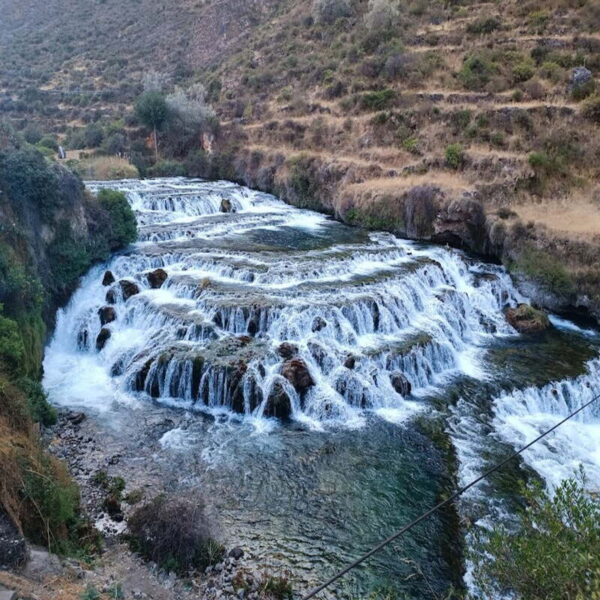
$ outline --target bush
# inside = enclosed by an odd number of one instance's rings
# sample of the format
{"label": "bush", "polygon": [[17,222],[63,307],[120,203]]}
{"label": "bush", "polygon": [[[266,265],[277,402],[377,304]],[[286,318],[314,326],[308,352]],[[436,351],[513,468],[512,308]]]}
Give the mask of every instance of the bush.
{"label": "bush", "polygon": [[360,100],[360,105],[363,110],[382,111],[391,106],[396,98],[396,94],[394,90],[390,89],[383,89],[385,90],[370,92],[363,94]]}
{"label": "bush", "polygon": [[212,537],[203,502],[196,499],[159,496],[149,503],[136,510],[129,519],[130,543],[132,550],[138,552],[146,559],[156,563],[166,570],[173,571],[183,575],[193,569],[202,569],[221,560],[224,550]]}
{"label": "bush", "polygon": [[574,287],[570,277],[563,263],[546,252],[535,248],[526,248],[520,255],[515,264],[511,265],[511,270],[521,273],[532,279],[539,285],[544,287],[549,291],[562,296],[568,296],[573,292]]}
{"label": "bush", "polygon": [[329,24],[335,23],[338,19],[352,16],[353,11],[347,0],[315,0],[313,3],[313,16],[317,22]]}
{"label": "bush", "polygon": [[524,82],[532,78],[535,73],[534,63],[527,61],[522,61],[513,66],[512,71],[512,78],[515,83],[519,83]]}
{"label": "bush", "polygon": [[147,170],[147,176],[152,177],[185,176],[187,173],[186,166],[181,162],[170,160],[163,160],[158,162]]}
{"label": "bush", "polygon": [[594,122],[600,125],[600,95],[594,95],[584,102],[582,109],[582,115],[589,120]]}
{"label": "bush", "polygon": [[462,83],[467,89],[475,91],[483,89],[489,82],[492,76],[497,72],[497,68],[495,64],[482,55],[473,55],[466,59],[458,76]]}
{"label": "bush", "polygon": [[600,504],[586,493],[582,485],[574,480],[567,480],[560,485],[552,498],[539,484],[528,487],[524,492],[525,507],[518,515],[515,529],[497,525],[488,533],[480,534],[474,557],[476,582],[487,598],[506,594],[527,600],[563,600],[569,598],[598,598],[594,593],[600,589]]}
{"label": "bush", "polygon": [[489,34],[496,30],[500,28],[501,22],[499,18],[495,17],[489,17],[485,18],[481,18],[468,24],[467,27],[467,33],[472,34]]}
{"label": "bush", "polygon": [[446,149],[445,156],[446,164],[450,167],[454,169],[459,169],[463,165],[464,161],[464,151],[462,145],[457,143],[449,145]]}
{"label": "bush", "polygon": [[111,249],[115,249],[126,245],[135,241],[137,237],[137,226],[135,216],[124,193],[115,190],[103,189],[98,192],[98,199],[102,207],[109,213],[111,222],[111,231],[109,239],[109,244]]}
{"label": "bush", "polygon": [[9,374],[16,374],[20,371],[25,352],[25,348],[16,322],[3,316],[0,316],[0,363]]}
{"label": "bush", "polygon": [[48,403],[46,395],[42,386],[39,382],[27,377],[23,377],[17,381],[17,385],[23,392],[27,396],[29,412],[34,422],[40,423],[47,427],[56,424],[57,420],[57,412],[55,408]]}

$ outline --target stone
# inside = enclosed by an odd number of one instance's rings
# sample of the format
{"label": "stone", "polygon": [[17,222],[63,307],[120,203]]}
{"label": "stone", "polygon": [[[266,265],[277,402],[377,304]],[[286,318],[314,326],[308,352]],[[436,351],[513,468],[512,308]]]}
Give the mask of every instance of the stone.
{"label": "stone", "polygon": [[390,376],[390,380],[393,387],[396,392],[402,396],[406,396],[410,395],[412,388],[411,384],[404,374],[398,371],[394,371]]}
{"label": "stone", "polygon": [[231,549],[229,553],[229,557],[233,558],[234,560],[238,560],[242,558],[244,555],[244,550],[239,547],[235,547]]}
{"label": "stone", "polygon": [[27,545],[25,540],[12,520],[6,513],[0,511],[0,569],[13,569],[18,567],[26,562],[28,555]]}
{"label": "stone", "polygon": [[223,213],[229,213],[234,212],[233,207],[231,200],[227,199],[222,199],[220,207],[220,211]]}
{"label": "stone", "polygon": [[345,367],[349,369],[354,369],[356,364],[356,359],[354,356],[350,355],[348,356],[347,356],[344,362],[344,367]]}
{"label": "stone", "polygon": [[148,273],[147,278],[151,288],[154,289],[160,289],[168,277],[167,272],[163,269],[160,268]]}
{"label": "stone", "polygon": [[264,416],[277,418],[283,420],[288,420],[292,413],[292,404],[289,396],[280,382],[276,382],[271,388],[264,411]]}
{"label": "stone", "polygon": [[15,591],[7,590],[2,590],[4,591],[0,591],[0,600],[17,600],[18,597],[16,592]]}
{"label": "stone", "polygon": [[112,272],[108,270],[109,271],[106,271],[103,278],[102,283],[103,286],[107,286],[111,285],[115,282],[115,278]]}
{"label": "stone", "polygon": [[66,418],[74,425],[78,425],[82,423],[86,418],[86,417],[85,413],[81,412],[76,412],[69,414],[70,415]]}
{"label": "stone", "polygon": [[33,548],[30,553],[30,558],[22,572],[23,576],[36,582],[42,583],[47,579],[51,577],[56,577],[62,575],[64,571],[63,565],[58,557],[41,548]]}
{"label": "stone", "polygon": [[322,318],[321,317],[317,317],[313,320],[312,327],[312,332],[316,332],[320,331],[326,327],[327,325],[326,321]]}
{"label": "stone", "polygon": [[122,280],[119,282],[123,295],[123,299],[127,300],[131,297],[140,293],[139,286],[134,282],[127,280]]}
{"label": "stone", "polygon": [[103,326],[112,322],[116,320],[116,311],[114,307],[110,306],[106,306],[99,309],[98,313],[100,318],[101,325]]}
{"label": "stone", "polygon": [[112,305],[116,304],[117,300],[117,296],[116,291],[115,289],[111,289],[107,291],[106,297],[105,299],[107,303]]}
{"label": "stone", "polygon": [[277,351],[280,356],[285,359],[288,360],[294,357],[298,352],[298,347],[294,344],[288,342],[284,342],[279,346]]}
{"label": "stone", "polygon": [[294,358],[287,361],[282,365],[281,375],[291,383],[298,393],[302,394],[307,391],[307,389],[315,385],[314,381],[305,362],[299,358]]}
{"label": "stone", "polygon": [[591,81],[593,76],[591,71],[585,67],[580,66],[572,69],[570,76],[569,83],[569,90],[571,91],[580,89],[587,85]]}
{"label": "stone", "polygon": [[531,334],[540,333],[550,328],[551,324],[547,315],[542,311],[536,309],[526,304],[519,304],[517,308],[508,308],[505,312],[506,318],[510,325],[520,333],[527,334]]}
{"label": "stone", "polygon": [[96,348],[99,352],[104,348],[111,336],[111,331],[107,328],[102,328],[96,340]]}

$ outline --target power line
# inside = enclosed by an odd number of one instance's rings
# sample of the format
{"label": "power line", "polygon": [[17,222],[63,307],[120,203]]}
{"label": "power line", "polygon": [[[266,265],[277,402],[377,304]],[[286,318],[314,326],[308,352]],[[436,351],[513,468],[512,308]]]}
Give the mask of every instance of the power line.
{"label": "power line", "polygon": [[485,472],[477,478],[458,490],[448,498],[435,506],[380,543],[371,550],[350,564],[330,578],[324,583],[312,590],[301,599],[308,600],[314,597],[342,577],[418,524],[429,517],[438,510],[451,502],[455,500],[465,492],[479,483],[498,470],[571,419],[588,407],[597,400],[600,399],[600,393],[549,429],[544,432],[532,441],[496,465]]}

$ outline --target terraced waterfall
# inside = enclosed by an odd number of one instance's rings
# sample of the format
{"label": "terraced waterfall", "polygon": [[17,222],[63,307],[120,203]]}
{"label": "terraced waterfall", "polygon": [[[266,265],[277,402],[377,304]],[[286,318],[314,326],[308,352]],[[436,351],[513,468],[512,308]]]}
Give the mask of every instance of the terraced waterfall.
{"label": "terraced waterfall", "polygon": [[[598,334],[553,317],[554,329],[533,339],[519,336],[504,319],[503,309],[522,300],[503,268],[478,262],[457,251],[403,241],[391,235],[348,228],[322,215],[292,208],[273,197],[224,182],[166,179],[88,184],[92,192],[106,186],[125,191],[138,217],[140,240],[130,250],[91,270],[58,320],[56,333],[45,355],[45,384],[53,403],[94,413],[108,432],[136,448],[151,447],[152,459],[176,487],[200,489],[219,513],[224,536],[245,546],[262,566],[290,570],[301,586],[313,583],[433,504],[454,482],[455,467],[439,434],[448,435],[456,449],[458,478],[465,481],[513,447],[522,444],[599,389]],[[389,585],[420,598],[461,580],[460,553],[463,536],[455,514],[438,515],[357,573],[338,595]],[[593,484],[600,484],[599,411],[591,410],[530,453],[515,471],[534,470],[552,485],[559,476],[569,476],[583,463]],[[510,499],[493,480],[463,500],[457,511],[476,522],[510,509]],[[153,441],[135,440],[136,421],[154,411],[170,417]],[[430,423],[445,424],[436,434]]]}

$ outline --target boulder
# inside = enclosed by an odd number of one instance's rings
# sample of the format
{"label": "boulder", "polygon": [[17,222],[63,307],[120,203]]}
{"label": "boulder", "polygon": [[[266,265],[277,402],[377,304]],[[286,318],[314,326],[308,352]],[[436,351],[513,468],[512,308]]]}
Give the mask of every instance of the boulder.
{"label": "boulder", "polygon": [[572,69],[570,76],[569,83],[569,90],[572,91],[580,90],[591,83],[593,75],[590,70],[583,66],[579,66]]}
{"label": "boulder", "polygon": [[14,569],[24,564],[28,557],[28,550],[25,540],[12,520],[6,513],[0,511],[0,570],[5,569]]}
{"label": "boulder", "polygon": [[22,575],[26,578],[39,583],[44,583],[47,579],[61,576],[65,570],[58,556],[50,553],[42,548],[33,548],[30,553],[30,559],[23,570]]}
{"label": "boulder", "polygon": [[344,367],[348,368],[349,369],[354,369],[356,364],[356,358],[352,355],[348,355],[345,360],[344,363]]}
{"label": "boulder", "polygon": [[305,362],[299,358],[294,358],[285,362],[282,367],[281,375],[291,383],[298,393],[304,393],[311,387],[315,385],[314,381]]}
{"label": "boulder", "polygon": [[105,299],[107,303],[112,305],[116,304],[117,300],[117,294],[115,289],[113,288],[112,288],[107,291],[106,297]]}
{"label": "boulder", "polygon": [[110,271],[106,271],[103,278],[102,283],[103,286],[107,286],[111,285],[115,282],[115,278],[112,272]]}
{"label": "boulder", "polygon": [[316,332],[320,331],[326,327],[327,325],[326,321],[322,318],[321,317],[317,317],[313,320],[312,327],[312,332]]}
{"label": "boulder", "polygon": [[100,318],[101,325],[103,326],[116,320],[116,310],[111,306],[106,306],[99,309],[98,313]]}
{"label": "boulder", "polygon": [[121,280],[119,283],[122,291],[124,300],[128,300],[131,297],[140,293],[139,286],[134,282],[127,280]]}
{"label": "boulder", "polygon": [[111,331],[107,328],[102,328],[96,340],[96,350],[100,351],[104,348],[107,342],[111,336]]}
{"label": "boulder", "polygon": [[548,329],[551,325],[549,318],[544,312],[536,309],[526,304],[521,304],[516,308],[510,308],[505,311],[506,318],[510,325],[520,333],[529,334],[539,333]]}
{"label": "boulder", "polygon": [[152,289],[156,289],[161,288],[164,283],[168,277],[167,272],[163,269],[160,268],[148,273],[147,277],[149,284]]}
{"label": "boulder", "polygon": [[233,560],[238,560],[242,558],[244,556],[244,552],[242,548],[238,547],[235,547],[229,551],[229,557],[235,559]]}
{"label": "boulder", "polygon": [[403,373],[398,371],[394,371],[390,376],[390,381],[395,391],[402,396],[409,396],[412,390],[412,386],[410,382]]}
{"label": "boulder", "polygon": [[294,344],[288,342],[284,342],[278,347],[277,352],[283,359],[288,360],[294,357],[298,352],[298,347]]}
{"label": "boulder", "polygon": [[233,210],[233,206],[231,200],[227,199],[222,199],[220,207],[220,211],[223,213],[229,213],[234,212]]}
{"label": "boulder", "polygon": [[264,412],[264,417],[273,417],[288,421],[292,413],[292,405],[289,396],[280,382],[276,382],[272,387],[268,397]]}

